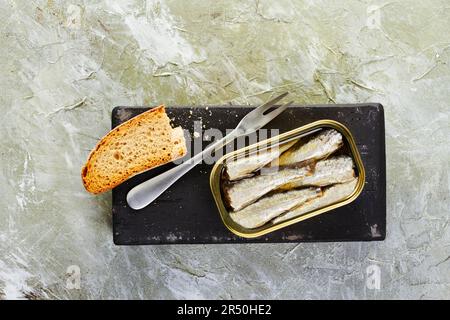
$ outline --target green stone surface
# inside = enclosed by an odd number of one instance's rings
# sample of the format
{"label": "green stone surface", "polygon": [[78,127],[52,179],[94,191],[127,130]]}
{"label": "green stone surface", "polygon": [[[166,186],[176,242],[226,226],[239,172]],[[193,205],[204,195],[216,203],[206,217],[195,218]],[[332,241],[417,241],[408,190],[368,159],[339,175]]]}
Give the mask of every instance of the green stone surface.
{"label": "green stone surface", "polygon": [[[407,298],[422,299],[450,297],[450,231],[449,224],[450,146],[450,7],[447,0],[421,1],[200,1],[11,1],[0,1],[0,154],[0,298],[62,299],[73,298],[271,298],[378,299]],[[117,247],[112,242],[110,193],[94,197],[85,191],[80,180],[80,169],[97,140],[109,130],[111,110],[116,105],[170,105],[257,104],[288,89],[298,104],[380,102],[385,106],[387,155],[387,189],[388,225],[386,241],[370,243],[328,243]],[[381,274],[380,289],[374,289],[367,280],[373,266],[378,266]],[[79,289],[73,288],[73,268],[80,268],[81,278]]]}

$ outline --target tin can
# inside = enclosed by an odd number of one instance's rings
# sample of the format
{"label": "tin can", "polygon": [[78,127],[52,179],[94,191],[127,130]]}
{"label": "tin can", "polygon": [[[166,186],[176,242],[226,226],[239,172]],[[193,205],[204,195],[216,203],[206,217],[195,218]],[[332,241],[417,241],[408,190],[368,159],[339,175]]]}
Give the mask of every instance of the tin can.
{"label": "tin can", "polygon": [[[354,139],[350,131],[342,124],[333,120],[320,120],[268,139],[259,142],[227,154],[217,161],[212,170],[210,177],[210,187],[218,209],[221,218],[225,226],[232,232],[240,237],[249,238],[255,238],[310,218],[348,204],[356,199],[362,191],[365,181],[365,172],[363,164]],[[355,166],[355,170],[358,180],[354,190],[351,194],[339,201],[288,220],[276,224],[268,223],[260,227],[252,229],[248,229],[241,226],[232,220],[230,216],[230,212],[226,205],[225,199],[221,188],[226,162],[262,150],[279,146],[287,142],[324,128],[333,128],[342,134],[346,151],[353,159]]]}

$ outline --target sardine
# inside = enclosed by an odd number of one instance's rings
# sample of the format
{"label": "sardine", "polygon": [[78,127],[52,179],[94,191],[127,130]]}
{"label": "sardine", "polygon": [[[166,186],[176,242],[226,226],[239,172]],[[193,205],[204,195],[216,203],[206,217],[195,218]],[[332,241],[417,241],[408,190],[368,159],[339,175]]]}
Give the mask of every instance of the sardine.
{"label": "sardine", "polygon": [[281,155],[276,165],[281,166],[287,166],[296,164],[300,164],[304,162],[322,159],[325,158],[340,148],[343,144],[343,139],[341,133],[333,129],[328,129],[321,132],[307,142],[305,144],[301,141]]}
{"label": "sardine", "polygon": [[349,195],[354,191],[358,179],[355,178],[349,182],[341,184],[337,184],[325,189],[323,192],[322,196],[316,198],[306,202],[298,207],[294,209],[289,211],[273,220],[273,224],[279,223],[304,214],[323,207],[327,206],[343,199]]}
{"label": "sardine", "polygon": [[232,209],[235,211],[239,210],[254,202],[269,192],[289,182],[306,176],[311,173],[311,167],[309,166],[298,168],[289,168],[278,171],[277,172],[265,175],[261,175],[246,179],[243,179],[224,187],[224,195]]}
{"label": "sardine", "polygon": [[231,181],[240,179],[251,176],[253,172],[259,169],[272,161],[277,158],[285,151],[295,144],[298,141],[296,140],[282,144],[281,146],[265,150],[251,155],[227,162],[225,166],[227,178]]}
{"label": "sardine", "polygon": [[320,186],[320,187],[338,183],[343,183],[351,181],[355,176],[353,159],[348,156],[338,156],[330,159],[318,161],[315,166],[314,172],[312,175],[303,177],[299,179],[288,183],[280,187],[281,190],[287,190],[305,186]]}
{"label": "sardine", "polygon": [[304,203],[309,200],[319,197],[322,193],[320,188],[306,188],[306,189],[287,191],[288,192],[279,193],[263,198],[239,211],[230,213],[230,217],[237,223],[245,228],[249,228],[250,229],[258,227],[264,224],[283,213]]}

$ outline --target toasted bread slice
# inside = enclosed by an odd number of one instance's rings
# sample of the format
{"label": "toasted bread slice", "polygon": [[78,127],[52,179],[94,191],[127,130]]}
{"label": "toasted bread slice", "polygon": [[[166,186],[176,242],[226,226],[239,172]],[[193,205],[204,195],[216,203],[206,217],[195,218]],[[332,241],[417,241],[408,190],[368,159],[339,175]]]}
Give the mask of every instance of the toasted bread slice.
{"label": "toasted bread slice", "polygon": [[112,189],[132,176],[144,171],[172,161],[185,155],[187,150],[182,127],[172,128],[170,124],[170,120],[165,112],[164,106],[159,106],[143,113],[123,123],[112,130],[100,140],[94,149],[90,154],[86,163],[82,169],[82,181],[87,191],[96,194]]}

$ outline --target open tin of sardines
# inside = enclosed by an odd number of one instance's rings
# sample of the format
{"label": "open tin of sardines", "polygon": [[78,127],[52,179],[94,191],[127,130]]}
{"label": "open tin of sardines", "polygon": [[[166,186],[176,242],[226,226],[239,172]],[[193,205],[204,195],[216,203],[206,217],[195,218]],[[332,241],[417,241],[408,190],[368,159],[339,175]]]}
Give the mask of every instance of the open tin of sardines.
{"label": "open tin of sardines", "polygon": [[332,120],[320,120],[227,154],[217,161],[210,174],[210,186],[222,220],[226,227],[236,235],[247,238],[254,238],[313,217],[354,201],[363,190],[365,178],[365,171],[352,134],[343,124]]}

